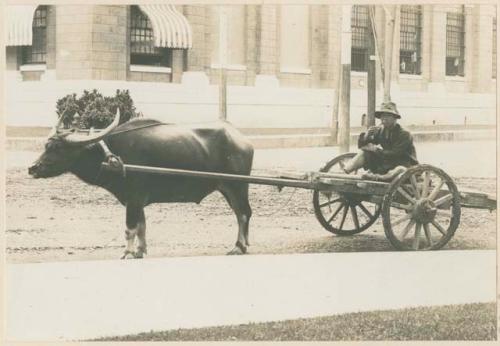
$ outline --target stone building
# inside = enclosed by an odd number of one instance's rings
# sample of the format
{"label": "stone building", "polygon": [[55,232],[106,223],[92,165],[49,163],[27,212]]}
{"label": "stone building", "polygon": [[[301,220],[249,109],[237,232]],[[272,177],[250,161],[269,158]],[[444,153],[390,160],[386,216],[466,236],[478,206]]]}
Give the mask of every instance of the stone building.
{"label": "stone building", "polygon": [[[218,117],[218,89],[221,61],[226,61],[228,81],[228,120],[242,128],[327,128],[331,126],[340,69],[342,6],[332,5],[80,5],[51,5],[47,6],[6,6],[5,20],[6,60],[6,104],[7,126],[51,126],[55,120],[55,101],[66,94],[96,88],[105,94],[112,94],[117,89],[129,89],[139,110],[144,114],[170,121],[185,122],[210,120]],[[392,70],[392,97],[404,115],[402,123],[418,125],[467,124],[495,124],[496,92],[496,7],[491,5],[404,5],[395,17],[396,33]],[[367,6],[354,5],[351,12],[352,43],[351,52],[351,125],[359,126],[362,113],[366,112],[367,31],[369,11]],[[373,14],[380,52],[384,49],[385,12],[383,6],[376,6]],[[379,63],[377,73],[377,103],[381,101],[382,87]]]}

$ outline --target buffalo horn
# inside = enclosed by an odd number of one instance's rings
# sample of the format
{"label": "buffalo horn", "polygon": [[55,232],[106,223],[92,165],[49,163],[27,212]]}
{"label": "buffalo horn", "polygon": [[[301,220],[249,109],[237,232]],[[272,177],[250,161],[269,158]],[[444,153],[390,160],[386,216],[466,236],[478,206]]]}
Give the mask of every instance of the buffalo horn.
{"label": "buffalo horn", "polygon": [[118,126],[120,118],[120,111],[118,107],[117,112],[113,121],[109,126],[101,131],[96,133],[93,135],[83,135],[75,133],[72,133],[64,137],[64,141],[71,144],[86,145],[96,142],[103,138],[108,134],[116,127]]}
{"label": "buffalo horn", "polygon": [[63,123],[64,117],[66,110],[66,108],[62,113],[57,123],[51,130],[48,136],[48,138],[50,138],[55,135],[55,134],[59,132],[60,128],[60,127]]}

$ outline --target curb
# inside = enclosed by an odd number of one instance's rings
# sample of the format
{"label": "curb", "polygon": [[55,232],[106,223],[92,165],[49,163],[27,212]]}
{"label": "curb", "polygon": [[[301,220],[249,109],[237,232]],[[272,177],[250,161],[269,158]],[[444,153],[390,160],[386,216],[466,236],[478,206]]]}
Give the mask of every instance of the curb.
{"label": "curb", "polygon": [[[328,146],[335,146],[334,141],[328,133],[322,133],[318,134],[311,133],[307,134],[284,134],[262,135],[246,135],[253,144],[255,149],[284,148],[313,147]],[[496,129],[472,129],[470,130],[446,131],[416,131],[412,132],[415,142],[450,141],[485,140],[494,140],[496,137]],[[46,137],[23,137],[7,137],[6,142],[6,150],[39,151],[43,150],[46,141]],[[351,143],[356,143],[360,132],[353,132],[350,136]]]}

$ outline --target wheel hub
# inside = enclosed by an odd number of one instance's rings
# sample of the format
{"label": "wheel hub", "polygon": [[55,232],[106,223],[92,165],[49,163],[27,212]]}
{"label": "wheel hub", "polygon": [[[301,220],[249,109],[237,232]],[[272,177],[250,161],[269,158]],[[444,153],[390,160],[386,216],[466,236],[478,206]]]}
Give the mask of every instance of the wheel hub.
{"label": "wheel hub", "polygon": [[424,198],[417,201],[413,210],[413,215],[415,220],[421,223],[428,223],[433,221],[437,213],[437,208],[432,200]]}

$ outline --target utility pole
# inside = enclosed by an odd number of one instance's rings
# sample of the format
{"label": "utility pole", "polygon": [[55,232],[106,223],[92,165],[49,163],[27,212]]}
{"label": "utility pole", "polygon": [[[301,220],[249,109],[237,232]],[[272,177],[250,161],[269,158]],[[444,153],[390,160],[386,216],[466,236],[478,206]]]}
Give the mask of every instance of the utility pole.
{"label": "utility pole", "polygon": [[338,139],[339,149],[341,153],[349,152],[350,136],[350,93],[351,55],[351,17],[352,5],[342,5],[342,22],[341,45],[341,60],[342,72],[340,77],[342,81],[340,107],[339,126]]}
{"label": "utility pole", "polygon": [[376,57],[375,26],[374,18],[375,8],[373,5],[369,5],[368,8],[369,19],[368,32],[368,37],[369,43],[368,50],[367,83],[367,127],[375,126],[375,119],[376,95]]}
{"label": "utility pole", "polygon": [[333,140],[334,144],[338,144],[338,140],[339,116],[340,105],[342,84],[342,66],[339,61],[338,68],[338,75],[336,88],[334,98],[332,115],[331,132],[331,136]]}
{"label": "utility pole", "polygon": [[221,5],[219,8],[219,65],[220,63],[219,69],[220,73],[219,78],[219,118],[222,120],[227,120],[227,53],[227,10],[225,6]]}

